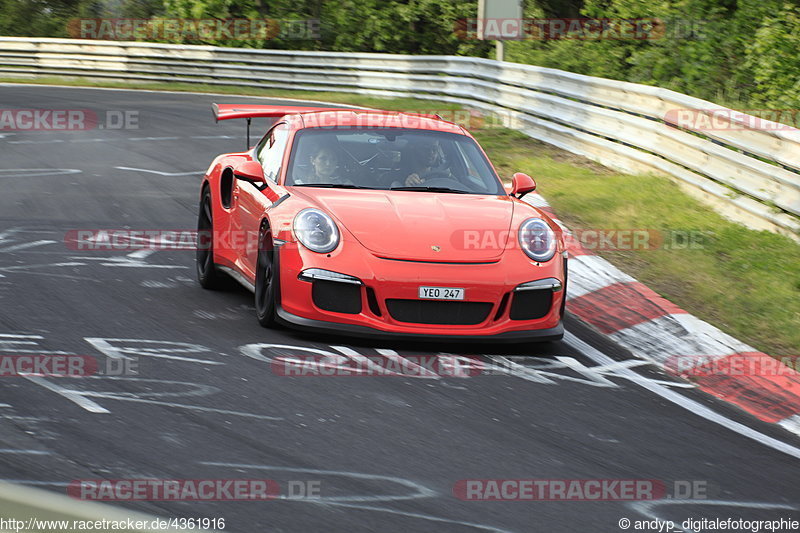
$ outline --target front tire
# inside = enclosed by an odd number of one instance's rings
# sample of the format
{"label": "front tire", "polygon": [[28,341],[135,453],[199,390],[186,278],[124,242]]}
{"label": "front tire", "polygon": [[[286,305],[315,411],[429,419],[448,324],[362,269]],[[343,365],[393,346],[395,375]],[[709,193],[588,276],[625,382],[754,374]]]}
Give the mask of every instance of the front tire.
{"label": "front tire", "polygon": [[275,323],[275,312],[276,274],[274,260],[274,253],[271,235],[268,227],[264,223],[259,233],[259,248],[256,267],[255,292],[255,304],[256,314],[259,324],[264,327],[273,327]]}
{"label": "front tire", "polygon": [[214,263],[213,236],[214,235],[211,194],[209,189],[205,187],[199,207],[197,230],[197,247],[196,256],[197,278],[201,286],[206,289],[213,290],[223,288],[224,285],[223,274],[218,271]]}

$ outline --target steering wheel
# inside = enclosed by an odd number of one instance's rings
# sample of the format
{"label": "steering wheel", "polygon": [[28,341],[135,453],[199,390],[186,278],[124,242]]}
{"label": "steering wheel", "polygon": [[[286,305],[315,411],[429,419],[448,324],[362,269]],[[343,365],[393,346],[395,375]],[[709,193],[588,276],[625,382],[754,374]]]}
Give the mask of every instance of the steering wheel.
{"label": "steering wheel", "polygon": [[464,184],[455,179],[448,177],[436,177],[424,180],[423,186],[430,187],[441,187],[467,191],[464,188]]}
{"label": "steering wheel", "polygon": [[455,181],[447,170],[429,170],[417,174],[424,180],[426,184],[432,180],[439,180],[443,179]]}

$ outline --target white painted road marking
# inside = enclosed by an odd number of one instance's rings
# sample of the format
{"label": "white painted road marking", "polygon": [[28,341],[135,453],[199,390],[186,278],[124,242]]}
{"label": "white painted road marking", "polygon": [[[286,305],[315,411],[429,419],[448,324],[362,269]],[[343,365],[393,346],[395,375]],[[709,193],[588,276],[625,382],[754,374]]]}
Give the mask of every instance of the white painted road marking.
{"label": "white painted road marking", "polygon": [[47,451],[37,450],[31,450],[9,449],[0,449],[0,454],[11,454],[34,455],[51,455],[51,452]]}
{"label": "white painted road marking", "polygon": [[[678,500],[667,499],[663,500],[659,500],[632,502],[628,504],[632,509],[653,520],[659,520],[663,523],[668,521],[661,518],[654,512],[653,508],[659,506],[687,505],[731,507],[736,508],[743,508],[763,510],[798,510],[798,506],[782,503],[754,502],[748,502],[717,500]],[[673,530],[673,532],[680,531],[687,533],[694,533],[693,530],[683,529],[682,522],[674,525],[681,528]]]}
{"label": "white painted road marking", "polygon": [[51,263],[43,264],[23,265],[3,267],[0,267],[0,271],[7,272],[23,272],[28,273],[27,271],[37,268],[50,267],[59,267],[86,266],[86,263],[74,262],[65,262],[63,263]]}
{"label": "white painted road marking", "polygon": [[54,139],[52,140],[28,140],[10,141],[6,141],[10,144],[47,144],[62,143],[66,141],[59,139]]}
{"label": "white painted road marking", "polygon": [[[0,352],[11,352],[14,354],[23,354],[58,355],[74,355],[73,352],[69,352],[57,350],[43,350],[37,349],[19,348],[19,346],[37,346],[40,344],[33,340],[21,340],[24,339],[30,339],[43,340],[44,337],[37,335],[26,335],[0,334]],[[12,339],[20,339],[18,340],[10,340]]]}
{"label": "white painted road marking", "polygon": [[[366,357],[360,354],[351,348],[343,346],[331,346],[332,349],[338,351],[357,364],[357,368],[374,375],[392,375],[394,372],[387,370]],[[415,371],[413,376],[408,377],[431,378],[430,372],[418,365],[414,364],[410,361],[399,356],[392,350],[375,350],[388,359],[405,362],[404,366],[409,369]],[[337,368],[343,368],[350,369],[350,366],[344,361],[342,366]],[[325,362],[320,362],[321,366]],[[438,376],[433,376],[438,380]],[[405,374],[398,374],[399,376]]]}
{"label": "white painted road marking", "polygon": [[[27,375],[22,377],[62,396],[73,402],[82,408],[94,414],[107,414],[111,412],[88,398],[100,398],[111,400],[140,403],[204,412],[273,421],[280,421],[284,418],[257,414],[192,405],[146,399],[129,392],[121,392],[117,393],[87,390],[80,390],[66,389],[38,376]],[[140,396],[187,396],[198,395],[203,396],[220,390],[214,387],[186,382],[151,380],[153,379],[121,378],[107,377],[95,379],[116,379],[128,381],[145,381],[153,383],[160,383],[186,385],[193,386],[198,389],[193,392],[141,393]]]}
{"label": "white painted road marking", "polygon": [[65,487],[69,486],[71,482],[40,481],[36,480],[7,479],[0,479],[0,482],[11,484],[27,485],[38,486],[48,486]]}
{"label": "white painted road marking", "polygon": [[49,176],[81,173],[82,171],[78,169],[0,169],[0,177],[7,175],[17,176],[18,174],[25,177],[44,176]]}
{"label": "white painted road marking", "polygon": [[[154,340],[86,337],[83,339],[96,349],[108,357],[118,359],[133,359],[129,356],[139,356],[159,358],[210,365],[224,365],[224,362],[186,357],[172,354],[203,353],[212,352],[209,348],[196,344]],[[126,343],[126,346],[116,346],[111,343]]]}
{"label": "white painted road marking", "polygon": [[[768,436],[742,424],[729,419],[721,415],[696,401],[675,392],[660,384],[647,380],[641,381],[641,376],[637,376],[631,369],[620,369],[621,374],[632,374],[640,386],[696,415],[718,424],[755,441],[791,456],[800,459],[800,449]],[[596,362],[605,365],[617,363],[614,360],[569,332],[565,332],[564,341],[569,345]]]}
{"label": "white painted road marking", "polygon": [[376,348],[376,352],[391,361],[397,363],[404,368],[410,370],[411,375],[415,377],[418,376],[422,378],[441,379],[436,373],[429,370],[399,355],[395,350]]}
{"label": "white painted road marking", "polygon": [[112,394],[100,393],[96,393],[89,391],[81,393],[82,395],[121,401],[141,403],[169,407],[226,415],[229,415],[273,421],[280,421],[284,418],[236,411],[211,408],[200,406],[158,401],[126,396],[117,396]]}
{"label": "white painted road marking", "polygon": [[40,240],[36,241],[27,243],[23,243],[0,249],[0,252],[5,253],[16,252],[22,250],[40,246],[48,244],[52,244],[58,242],[51,240]]}
{"label": "white painted road marking", "polygon": [[[75,256],[69,258],[74,259],[78,259],[86,261],[100,261],[100,266],[117,267],[142,268],[171,269],[187,269],[191,267],[183,265],[175,265],[153,264],[145,262],[141,259],[152,254],[156,250],[139,250],[125,256],[103,257]],[[142,252],[148,252],[143,255]]]}
{"label": "white painted road marking", "polygon": [[88,399],[79,391],[72,390],[63,388],[48,381],[40,377],[34,376],[22,376],[26,379],[47,389],[61,395],[89,412],[100,414],[108,414],[110,412],[93,401]]}
{"label": "white painted road marking", "polygon": [[244,464],[217,462],[200,462],[201,465],[238,469],[250,469],[287,472],[301,474],[312,474],[316,476],[327,476],[351,478],[363,482],[384,482],[407,487],[411,493],[405,494],[399,494],[336,496],[323,496],[296,500],[300,502],[333,506],[400,515],[422,520],[459,525],[479,530],[496,533],[512,533],[508,530],[487,525],[419,513],[398,510],[386,507],[381,507],[364,504],[371,503],[384,503],[413,500],[435,497],[440,495],[428,487],[407,479],[384,475],[375,475],[356,472],[264,465]]}
{"label": "white painted road marking", "polygon": [[154,174],[164,176],[179,176],[200,175],[204,174],[204,170],[197,171],[183,172],[165,172],[156,170],[144,169],[128,167],[120,166],[116,166],[115,169],[132,171],[137,172],[141,172]]}

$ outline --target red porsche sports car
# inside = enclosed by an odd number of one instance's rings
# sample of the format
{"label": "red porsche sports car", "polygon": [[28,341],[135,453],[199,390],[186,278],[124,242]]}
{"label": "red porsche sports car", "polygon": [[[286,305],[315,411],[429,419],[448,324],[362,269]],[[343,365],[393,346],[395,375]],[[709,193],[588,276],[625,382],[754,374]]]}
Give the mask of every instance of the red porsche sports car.
{"label": "red porsche sports car", "polygon": [[247,152],[224,154],[214,159],[202,182],[198,226],[197,274],[202,287],[217,288],[227,274],[254,292],[257,318],[264,327],[280,323],[291,327],[349,335],[391,338],[422,337],[454,340],[545,341],[561,339],[567,278],[566,252],[558,227],[547,215],[519,198],[535,189],[535,182],[526,174],[516,173],[507,191],[479,144],[460,126],[435,116],[383,111],[256,105],[213,105],[217,120],[240,118],[250,120],[257,116],[277,119],[260,141]]}

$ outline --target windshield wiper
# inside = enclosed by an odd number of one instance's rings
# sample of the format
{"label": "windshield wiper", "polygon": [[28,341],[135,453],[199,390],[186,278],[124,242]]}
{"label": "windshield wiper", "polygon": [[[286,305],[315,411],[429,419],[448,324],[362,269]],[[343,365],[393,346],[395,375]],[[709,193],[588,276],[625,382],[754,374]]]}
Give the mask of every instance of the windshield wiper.
{"label": "windshield wiper", "polygon": [[305,184],[296,184],[292,186],[299,187],[308,187],[331,188],[356,189],[363,189],[376,190],[376,188],[372,187],[361,186],[352,184],[325,184],[321,183],[317,184],[311,183]]}
{"label": "windshield wiper", "polygon": [[391,190],[406,191],[436,192],[448,193],[475,194],[467,191],[445,187],[435,187],[413,186],[403,186],[399,187],[392,187]]}

